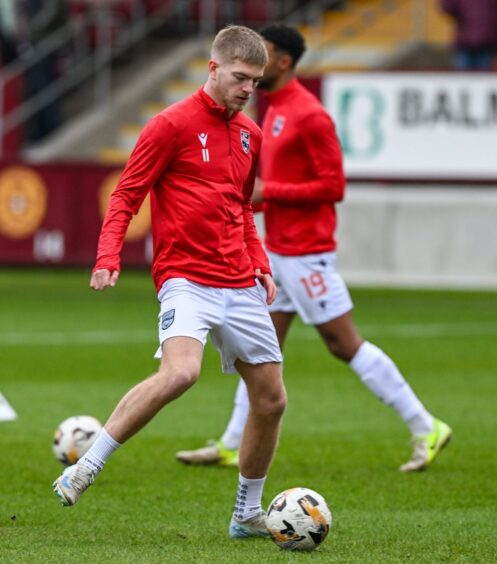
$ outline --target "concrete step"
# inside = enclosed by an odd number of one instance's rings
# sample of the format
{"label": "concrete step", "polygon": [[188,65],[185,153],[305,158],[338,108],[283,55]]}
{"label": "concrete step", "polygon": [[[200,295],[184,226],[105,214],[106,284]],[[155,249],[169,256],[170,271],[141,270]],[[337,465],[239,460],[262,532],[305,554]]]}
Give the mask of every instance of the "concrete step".
{"label": "concrete step", "polygon": [[202,83],[175,79],[177,80],[169,80],[164,84],[162,92],[162,101],[168,105],[175,103],[182,100],[199,89]]}
{"label": "concrete step", "polygon": [[127,123],[121,125],[118,130],[117,143],[117,147],[125,151],[131,152],[135,146],[139,136],[142,129],[142,125],[135,123]]}
{"label": "concrete step", "polygon": [[167,106],[163,103],[157,102],[145,102],[140,108],[139,117],[140,121],[143,125],[163,110]]}
{"label": "concrete step", "polygon": [[97,156],[100,163],[110,165],[114,165],[125,164],[129,157],[130,151],[125,150],[118,147],[102,147],[99,151]]}
{"label": "concrete step", "polygon": [[187,81],[202,84],[207,80],[208,74],[208,60],[210,60],[207,57],[203,58],[198,58],[194,59],[188,63],[184,71],[184,79]]}

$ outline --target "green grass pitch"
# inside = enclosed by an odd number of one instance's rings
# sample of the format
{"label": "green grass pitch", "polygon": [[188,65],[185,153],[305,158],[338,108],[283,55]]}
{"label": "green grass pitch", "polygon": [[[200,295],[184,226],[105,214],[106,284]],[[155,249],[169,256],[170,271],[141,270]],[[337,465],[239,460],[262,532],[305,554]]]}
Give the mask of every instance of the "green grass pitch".
{"label": "green grass pitch", "polygon": [[207,346],[201,379],[194,388],[159,414],[148,427],[117,452],[77,506],[63,509],[50,487],[63,468],[51,452],[52,435],[58,423],[70,415],[91,414],[104,421],[122,394],[154,370],[158,306],[148,272],[123,271],[117,288],[99,294],[88,289],[89,273],[77,270],[0,270],[0,390],[20,414],[18,421],[0,423],[0,557],[2,563],[52,562],[207,563],[318,562],[369,563],[497,562],[497,292],[475,292],[354,289],[355,319],[363,334],[393,357],[427,407],[454,427],[454,440],[427,473],[403,476],[397,469],[410,455],[408,430],[391,410],[373,398],[348,368],[329,356],[313,330],[297,322],[290,333],[285,358],[285,376],[289,397],[279,448],[268,478],[264,496],[265,506],[281,489],[301,485],[317,490],[330,502],[334,520],[330,535],[320,549],[311,554],[288,553],[266,540],[229,541],[227,528],[235,496],[237,473],[234,469],[184,467],[175,460],[175,450],[202,446],[206,439],[218,437],[228,420],[237,378],[221,374],[218,355],[211,345]]}

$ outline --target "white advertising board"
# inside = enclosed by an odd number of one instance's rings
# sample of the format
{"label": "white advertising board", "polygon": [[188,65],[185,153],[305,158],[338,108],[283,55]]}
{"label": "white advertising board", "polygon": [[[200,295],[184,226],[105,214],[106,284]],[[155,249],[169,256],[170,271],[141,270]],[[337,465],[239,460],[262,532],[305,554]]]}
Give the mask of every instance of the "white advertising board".
{"label": "white advertising board", "polygon": [[455,73],[395,73],[338,73],[327,76],[323,82],[322,101],[334,120],[343,147],[346,172],[349,178],[412,178],[497,180],[497,74]]}

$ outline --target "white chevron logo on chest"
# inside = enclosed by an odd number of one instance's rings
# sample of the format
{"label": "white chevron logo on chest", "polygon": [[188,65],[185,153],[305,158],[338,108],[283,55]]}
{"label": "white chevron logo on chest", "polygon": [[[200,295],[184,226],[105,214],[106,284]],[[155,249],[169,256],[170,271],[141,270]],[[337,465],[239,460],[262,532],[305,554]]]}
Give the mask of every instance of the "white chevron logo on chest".
{"label": "white chevron logo on chest", "polygon": [[204,133],[200,133],[199,135],[198,133],[198,138],[203,147],[204,147],[205,149],[208,138],[208,134]]}

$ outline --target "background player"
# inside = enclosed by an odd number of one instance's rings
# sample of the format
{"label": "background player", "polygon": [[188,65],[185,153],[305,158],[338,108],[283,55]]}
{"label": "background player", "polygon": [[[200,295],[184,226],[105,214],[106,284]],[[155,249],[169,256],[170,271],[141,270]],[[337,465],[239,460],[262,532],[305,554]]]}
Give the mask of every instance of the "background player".
{"label": "background player", "polygon": [[[271,25],[262,30],[269,53],[269,61],[259,86],[267,91],[269,107],[263,122],[263,143],[261,155],[261,180],[257,180],[253,198],[264,200],[265,241],[278,291],[278,297],[269,309],[282,349],[294,315],[299,314],[304,323],[314,325],[332,354],[349,365],[373,394],[395,410],[408,426],[413,437],[412,458],[399,468],[404,472],[421,470],[431,464],[453,433],[448,425],[432,416],[421,403],[392,360],[375,345],[362,339],[353,322],[351,311],[353,306],[346,285],[335,269],[336,242],[333,235],[336,227],[335,204],[343,199],[345,186],[341,150],[331,118],[316,98],[301,85],[294,76],[294,68],[305,49],[304,39],[297,30],[284,25]],[[237,466],[238,451],[249,407],[245,384],[241,381],[237,390],[233,414],[222,439],[201,449],[177,452],[177,458],[186,463]]]}
{"label": "background player", "polygon": [[164,110],[146,125],[112,196],[99,239],[97,262],[91,278],[91,287],[98,291],[116,285],[120,267],[119,256],[130,220],[150,190],[154,247],[152,272],[160,303],[159,330],[162,358],[158,372],[129,391],[118,404],[93,446],[76,465],[69,467],[54,483],[54,490],[65,505],[73,505],[91,484],[111,454],[152,419],[161,409],[191,387],[199,376],[204,347],[208,332],[222,355],[224,372],[239,372],[246,383],[251,405],[240,450],[240,472],[237,501],[229,532],[231,537],[268,536],[261,504],[262,489],[277,441],[280,419],[287,403],[281,376],[281,353],[266,305],[274,300],[276,289],[271,277],[268,260],[254,226],[251,198],[262,135],[255,123],[241,112],[262,76],[268,57],[262,37],[248,28],[233,25],[219,32],[212,46],[208,80],[203,88],[187,99]]}

